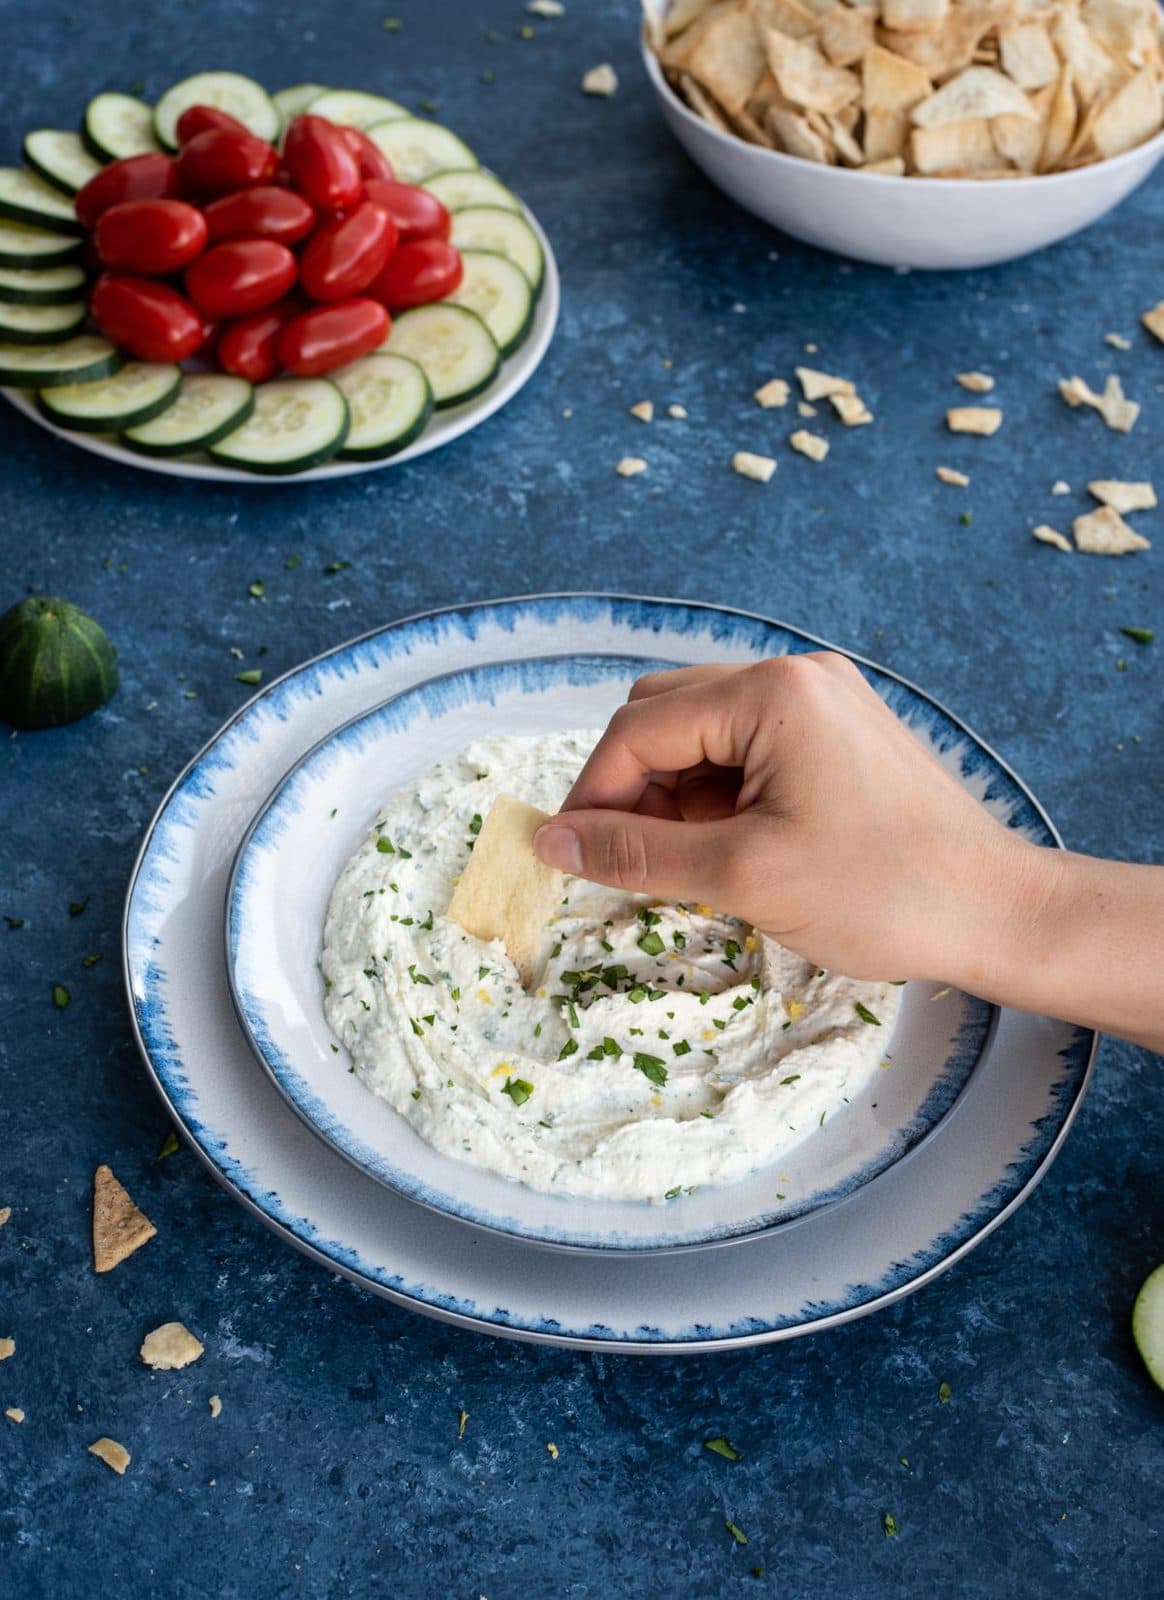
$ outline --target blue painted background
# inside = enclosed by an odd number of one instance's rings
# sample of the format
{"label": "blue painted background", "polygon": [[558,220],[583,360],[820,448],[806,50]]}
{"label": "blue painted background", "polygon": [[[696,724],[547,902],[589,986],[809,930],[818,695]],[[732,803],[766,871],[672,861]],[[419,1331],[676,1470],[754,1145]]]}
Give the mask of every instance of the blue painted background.
{"label": "blue painted background", "polygon": [[[27,1422],[0,1426],[0,1593],[68,1600],[101,1587],[126,1596],[576,1596],[1033,1596],[1150,1594],[1158,1561],[1164,1398],[1146,1383],[1127,1334],[1134,1288],[1164,1253],[1164,1102],[1158,1059],[1111,1042],[1068,1148],[1030,1205],[944,1279],[879,1318],[754,1355],[651,1361],[530,1349],[457,1332],[385,1306],[294,1255],[234,1206],[187,1153],[155,1159],[168,1126],[132,1047],[115,958],[121,897],[138,838],[169,779],[246,694],[239,668],[275,671],[381,621],[426,606],[550,588],[631,588],[762,609],[887,663],[954,707],[1032,783],[1073,847],[1162,860],[1164,544],[1156,515],[1136,519],[1159,548],[1121,561],[1062,556],[1031,541],[1029,526],[1084,511],[1089,477],[1163,477],[1164,351],[1138,327],[1137,314],[1162,297],[1160,180],[1086,236],[1015,266],[962,276],[900,275],[825,258],[766,232],[710,190],[665,136],[638,66],[634,6],[574,0],[555,22],[527,17],[519,0],[390,0],[399,33],[365,0],[326,10],[296,0],[66,9],[58,0],[0,0],[0,137],[8,161],[31,125],[69,125],[97,88],[159,90],[194,68],[230,64],[275,86],[303,78],[380,90],[445,118],[530,201],[554,240],[563,274],[564,319],[544,366],[526,392],[476,434],[414,465],[330,486],[214,488],[129,473],[63,447],[13,413],[0,413],[0,571],[5,606],[32,588],[62,593],[96,613],[121,649],[123,690],[88,723],[0,745],[0,910],[27,923],[0,936],[0,1202],[14,1208],[0,1239],[0,1318],[18,1353],[0,1368],[0,1406],[23,1406]],[[804,360],[854,378],[878,420],[858,431],[818,417],[834,448],[820,467],[782,445],[799,420],[753,406],[756,384]],[[96,1162],[108,1160],[159,1227],[158,1239],[106,1280],[89,1268],[88,1185]],[[974,365],[995,373],[1006,422],[992,440],[947,437],[941,415],[963,397],[951,375]],[[1114,370],[1145,411],[1128,437],[1062,405],[1054,382],[1075,372],[1099,387]],[[147,1329],[177,1315],[205,1339],[207,1355],[185,1373],[149,1375],[135,1354]],[[735,448],[779,454],[781,469],[766,490],[727,470]],[[135,1458],[123,1480],[85,1453],[99,1432],[124,1440]],[[623,83],[609,103],[577,92],[582,71],[610,59]],[[643,398],[686,405],[690,420],[640,425],[625,408]],[[628,452],[648,458],[646,476],[619,480],[612,465]],[[733,1466],[701,1446],[722,1432],[745,1453]],[[938,462],[970,471],[969,491],[938,484]],[[1138,648],[1120,626],[1156,626],[1162,641]],[[1126,355],[1102,343],[1109,329],[1133,339]],[[54,981],[73,991],[67,1011],[52,1009]]]}

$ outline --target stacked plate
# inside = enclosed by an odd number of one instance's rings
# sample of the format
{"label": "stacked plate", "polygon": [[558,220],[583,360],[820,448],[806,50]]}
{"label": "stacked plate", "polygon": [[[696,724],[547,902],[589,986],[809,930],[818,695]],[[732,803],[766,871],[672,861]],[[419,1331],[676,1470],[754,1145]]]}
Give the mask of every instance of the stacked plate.
{"label": "stacked plate", "polygon": [[[918,1287],[988,1234],[1034,1187],[1063,1140],[1091,1072],[1096,1037],[1062,1022],[996,1008],[943,986],[908,984],[891,1043],[892,1068],[774,1168],[657,1206],[548,1196],[438,1153],[345,1069],[324,1021],[317,958],[330,888],[391,790],[481,736],[603,725],[642,671],[702,661],[744,662],[822,647],[819,641],[761,617],[688,603],[601,596],[546,596],[493,603],[410,618],[321,656],[279,679],[242,709],[188,766],[158,810],[135,866],[125,913],[125,965],[135,1025],[146,1062],[175,1119],[218,1178],[274,1230],[310,1255],[397,1303],[478,1330],[587,1348],[661,1352],[764,1343],[862,1315]],[[860,663],[876,689],[973,794],[1010,826],[1045,846],[1060,843],[1034,798],[994,754],[937,704],[889,672]]]}

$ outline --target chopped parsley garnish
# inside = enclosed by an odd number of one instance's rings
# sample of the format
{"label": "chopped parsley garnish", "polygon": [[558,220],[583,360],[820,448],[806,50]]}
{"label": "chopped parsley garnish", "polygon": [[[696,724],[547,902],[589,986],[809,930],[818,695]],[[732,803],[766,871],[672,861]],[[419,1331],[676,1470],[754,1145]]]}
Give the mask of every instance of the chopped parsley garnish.
{"label": "chopped parsley garnish", "polygon": [[640,907],[637,913],[638,920],[643,923],[645,927],[649,928],[658,925],[662,920],[660,915],[652,911],[646,907]]}
{"label": "chopped parsley garnish", "polygon": [[432,931],[434,926],[432,909],[430,907],[425,920],[418,925],[423,931]]}
{"label": "chopped parsley garnish", "polygon": [[558,1060],[564,1060],[578,1052],[579,1046],[576,1040],[570,1038],[559,1052]]}
{"label": "chopped parsley garnish", "polygon": [[411,859],[412,853],[403,847],[401,846],[396,847],[396,852],[401,860],[406,860]]}
{"label": "chopped parsley garnish", "polygon": [[415,983],[429,986],[433,986],[432,981],[427,975],[418,972],[415,964],[408,965],[408,973],[412,982]]}
{"label": "chopped parsley garnish", "polygon": [[602,948],[608,953],[613,952],[614,947],[610,942],[603,938],[600,942]]}
{"label": "chopped parsley garnish", "polygon": [[858,1001],[854,1007],[856,1013],[861,1020],[872,1025],[881,1026],[880,1019],[867,1007],[862,1002]]}
{"label": "chopped parsley garnish", "polygon": [[519,1106],[527,1102],[534,1091],[534,1086],[525,1080],[507,1078],[504,1086],[501,1092],[509,1096],[515,1105]]}
{"label": "chopped parsley garnish", "polygon": [[174,1131],[170,1129],[157,1152],[156,1159],[164,1159],[177,1152],[180,1148],[178,1139]]}
{"label": "chopped parsley garnish", "polygon": [[256,579],[248,585],[248,593],[252,598],[261,599],[265,597],[265,582],[261,579]]}
{"label": "chopped parsley garnish", "polygon": [[1139,644],[1149,644],[1153,642],[1155,637],[1154,630],[1148,628],[1131,626],[1125,626],[1120,629],[1121,633]]}
{"label": "chopped parsley garnish", "polygon": [[636,1052],[633,1057],[633,1067],[642,1072],[647,1079],[654,1084],[661,1087],[666,1085],[668,1078],[667,1068],[660,1058],[641,1052]]}
{"label": "chopped parsley garnish", "polygon": [[723,1031],[726,1029],[727,1023],[725,1019],[712,1018],[712,1024],[713,1028],[718,1031]]}
{"label": "chopped parsley garnish", "polygon": [[489,974],[490,970],[485,964],[478,967],[478,980],[485,978]]}
{"label": "chopped parsley garnish", "polygon": [[674,1043],[672,1047],[673,1053],[677,1056],[682,1056],[690,1053],[692,1048],[689,1042],[685,1040],[681,1040]]}
{"label": "chopped parsley garnish", "polygon": [[687,943],[687,938],[685,934],[679,930],[674,930],[672,936],[672,941],[674,946],[677,950],[681,950],[685,948]]}
{"label": "chopped parsley garnish", "polygon": [[579,1027],[580,1022],[577,1010],[572,999],[567,998],[566,1007],[570,1025],[575,1028]]}
{"label": "chopped parsley garnish", "polygon": [[940,1404],[946,1404],[950,1402],[952,1398],[952,1391],[948,1382],[944,1381],[939,1385],[938,1394],[938,1399]]}
{"label": "chopped parsley garnish", "polygon": [[325,575],[334,575],[351,568],[351,562],[346,560],[336,560],[327,564],[322,570]]}
{"label": "chopped parsley garnish", "polygon": [[706,989],[701,990],[699,999],[701,1005],[708,1005],[710,998],[710,992]]}
{"label": "chopped parsley garnish", "polygon": [[459,987],[453,987],[450,992],[451,996],[454,1002],[460,1001],[461,991]]}
{"label": "chopped parsley garnish", "polygon": [[284,565],[286,570],[293,570],[299,567],[302,561],[302,556],[298,553],[292,553],[285,561]]}
{"label": "chopped parsley garnish", "polygon": [[733,1001],[732,1006],[733,1010],[740,1011],[746,1008],[753,1001],[748,997],[739,996]]}
{"label": "chopped parsley garnish", "polygon": [[411,1098],[415,1101],[420,1101],[422,1094],[421,1088],[415,1088],[411,1094]]}
{"label": "chopped parsley garnish", "polygon": [[261,669],[253,668],[234,674],[236,681],[248,686],[258,686],[262,680],[262,674]]}
{"label": "chopped parsley garnish", "polygon": [[411,1028],[414,1034],[418,1037],[423,1038],[423,1030],[415,1018],[409,1018]]}
{"label": "chopped parsley garnish", "polygon": [[6,915],[4,919],[9,929],[13,931],[23,928],[26,924],[25,919]]}
{"label": "chopped parsley garnish", "polygon": [[637,985],[630,990],[627,999],[634,1004],[638,1004],[645,1000],[647,996],[647,989],[641,985]]}
{"label": "chopped parsley garnish", "polygon": [[101,961],[102,957],[100,953],[94,953],[86,955],[82,959],[82,966],[86,969],[90,969]]}
{"label": "chopped parsley garnish", "polygon": [[64,1009],[70,1004],[71,994],[67,987],[55,983],[52,987],[52,1001],[54,1006],[59,1009]]}
{"label": "chopped parsley garnish", "polygon": [[886,1538],[895,1536],[899,1530],[898,1524],[896,1519],[892,1512],[887,1512],[883,1514],[882,1523],[883,1533]]}
{"label": "chopped parsley garnish", "polygon": [[735,1448],[725,1436],[717,1436],[704,1441],[705,1448],[731,1462],[740,1461],[742,1453]]}
{"label": "chopped parsley garnish", "polygon": [[724,1525],[726,1529],[738,1545],[745,1546],[749,1543],[747,1536],[737,1524],[730,1519],[725,1519]]}
{"label": "chopped parsley garnish", "polygon": [[723,962],[734,970],[734,962],[741,952],[741,947],[739,943],[732,939],[728,939],[725,944]]}
{"label": "chopped parsley garnish", "polygon": [[479,834],[483,825],[483,820],[480,813],[475,813],[472,818],[468,826],[469,831],[474,837]]}
{"label": "chopped parsley garnish", "polygon": [[80,900],[69,903],[68,910],[70,917],[77,917],[83,914],[90,902],[91,896],[87,896]]}
{"label": "chopped parsley garnish", "polygon": [[376,842],[376,848],[379,853],[386,854],[396,854],[395,848],[390,838],[386,835],[380,835]]}
{"label": "chopped parsley garnish", "polygon": [[800,1079],[801,1074],[793,1074],[780,1080],[780,1086],[785,1086],[793,1084]]}
{"label": "chopped parsley garnish", "polygon": [[655,956],[662,954],[665,949],[664,941],[656,930],[651,929],[637,940],[638,947],[648,955]]}
{"label": "chopped parsley garnish", "polygon": [[683,1185],[677,1185],[665,1192],[664,1198],[668,1200],[678,1197],[682,1192]]}

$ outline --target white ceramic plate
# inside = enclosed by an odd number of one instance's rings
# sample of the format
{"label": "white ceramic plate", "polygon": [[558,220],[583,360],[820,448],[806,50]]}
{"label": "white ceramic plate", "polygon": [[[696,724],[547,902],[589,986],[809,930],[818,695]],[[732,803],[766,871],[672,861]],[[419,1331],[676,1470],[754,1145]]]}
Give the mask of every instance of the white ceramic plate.
{"label": "white ceramic plate", "polygon": [[306,1121],[359,1167],[414,1200],[475,1224],[556,1246],[608,1250],[675,1248],[737,1240],[782,1224],[848,1195],[914,1148],[944,1117],[980,1059],[995,1014],[992,1007],[958,992],[932,985],[908,985],[896,1028],[882,1045],[891,1066],[792,1151],[736,1183],[702,1188],[664,1204],[586,1200],[543,1193],[435,1151],[404,1119],[353,1076],[325,1021],[318,961],[324,919],[335,879],[367,833],[388,793],[422,774],[437,760],[453,758],[475,738],[604,726],[639,674],[674,664],[653,657],[561,655],[485,665],[427,680],[337,731],[297,766],[263,807],[240,848],[227,902],[227,961],[236,1010],[259,1058]]}
{"label": "white ceramic plate", "polygon": [[436,411],[419,437],[396,454],[378,461],[334,461],[298,474],[267,476],[221,465],[204,453],[172,459],[146,457],[122,445],[115,435],[94,435],[63,429],[41,414],[36,405],[34,391],[14,388],[0,389],[8,401],[37,424],[72,445],[121,464],[156,473],[195,480],[269,485],[294,484],[341,478],[400,465],[447,444],[481,424],[503,406],[529,381],[545,356],[556,325],[560,307],[560,278],[551,246],[535,216],[523,206],[524,215],[538,236],[545,259],[545,278],[535,306],[533,323],[522,345],[503,363],[497,378],[482,394],[462,405]]}
{"label": "white ceramic plate", "polygon": [[[1091,1073],[1095,1035],[1049,1019],[1003,1010],[979,1065],[944,1122],[909,1155],[845,1200],[739,1246],[694,1252],[596,1255],[536,1248],[419,1206],[362,1172],[312,1133],[254,1058],[231,1005],[221,933],[229,873],[242,836],[276,784],[320,740],[390,697],[441,672],[564,652],[743,662],[820,642],[762,618],[696,604],[593,596],[550,596],[496,602],[411,618],[339,648],[279,679],[248,703],[191,762],[162,803],[143,844],[130,884],[124,926],[124,960],[134,1023],[148,1068],[182,1131],[222,1183],[289,1243],[396,1303],[477,1330],[588,1348],[651,1352],[708,1350],[777,1340],[867,1314],[923,1284],[983,1239],[1031,1192],[1063,1141]],[[1033,840],[1058,844],[1046,815],[1000,759],[932,701],[887,673],[873,679],[897,710],[925,723],[985,801]]]}

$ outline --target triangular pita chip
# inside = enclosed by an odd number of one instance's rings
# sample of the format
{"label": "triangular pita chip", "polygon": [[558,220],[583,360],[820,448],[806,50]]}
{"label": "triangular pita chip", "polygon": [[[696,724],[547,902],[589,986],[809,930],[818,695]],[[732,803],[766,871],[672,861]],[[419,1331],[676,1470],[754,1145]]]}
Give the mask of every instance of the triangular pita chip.
{"label": "triangular pita chip", "polygon": [[948,0],[882,0],[881,19],[885,28],[905,32],[922,32],[931,30],[939,25],[949,9]]}
{"label": "triangular pita chip", "polygon": [[1001,164],[995,148],[988,119],[979,118],[922,128],[915,128],[911,137],[912,164],[920,174],[958,174],[995,169]]}
{"label": "triangular pita chip", "polygon": [[1146,67],[1116,92],[1097,114],[1091,132],[1093,144],[1101,157],[1107,159],[1139,145],[1158,131],[1164,118],[1164,102],[1155,69]]}
{"label": "triangular pita chip", "polygon": [[1046,28],[1042,23],[1032,21],[1001,31],[999,39],[1002,70],[1023,90],[1035,90],[1057,81],[1060,69],[1059,60]]}
{"label": "triangular pita chip", "polygon": [[874,44],[875,19],[872,10],[855,8],[851,6],[840,6],[824,16],[819,23],[819,37],[822,50],[831,64],[844,67],[854,65],[862,60]]}
{"label": "triangular pita chip", "polygon": [[865,110],[909,111],[932,91],[929,76],[917,65],[875,44],[865,57],[862,66],[863,87],[862,92],[862,104]]}
{"label": "triangular pita chip", "polygon": [[1045,173],[1056,170],[1065,157],[1073,138],[1077,117],[1071,65],[1065,65],[1053,93],[1039,161],[1039,171]]}
{"label": "triangular pita chip", "polygon": [[770,69],[783,95],[799,107],[834,113],[859,97],[861,90],[860,80],[848,69],[831,66],[816,44],[792,39],[775,30],[764,30],[764,36]]}
{"label": "triangular pita chip", "polygon": [[140,1210],[107,1165],[102,1164],[95,1171],[92,1233],[95,1271],[99,1273],[110,1271],[156,1235],[157,1229]]}
{"label": "triangular pita chip", "polygon": [[988,67],[969,67],[913,108],[910,116],[915,127],[928,128],[978,118],[991,118],[1005,114],[1037,121],[1037,113],[1022,90],[1008,77]]}
{"label": "triangular pita chip", "polygon": [[1105,505],[1094,511],[1076,518],[1073,525],[1076,546],[1081,552],[1109,555],[1120,555],[1150,548],[1150,541],[1131,528],[1112,507]]}
{"label": "triangular pita chip", "polygon": [[738,0],[726,10],[713,16],[709,24],[701,30],[693,46],[676,59],[676,63],[697,80],[727,112],[733,115],[743,109],[765,72],[765,56],[757,28],[748,10],[748,0]]}
{"label": "triangular pita chip", "polygon": [[1004,25],[1011,20],[1012,0],[966,0],[948,12],[938,26],[925,32],[913,32],[884,29],[879,42],[890,51],[908,59],[925,70],[931,77],[943,79],[971,63],[981,41],[991,28]]}
{"label": "triangular pita chip", "polygon": [[467,933],[484,940],[500,940],[518,970],[524,987],[529,988],[542,965],[548,940],[547,923],[565,894],[565,874],[540,862],[533,850],[533,834],[550,818],[537,808],[511,796],[499,795],[486,817],[467,866],[456,887],[447,914]]}

